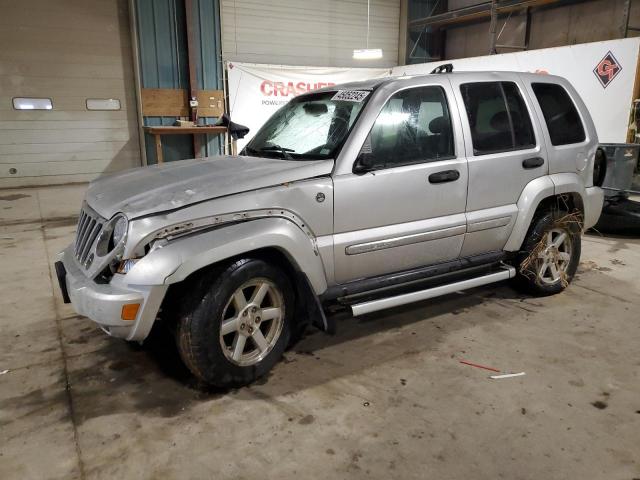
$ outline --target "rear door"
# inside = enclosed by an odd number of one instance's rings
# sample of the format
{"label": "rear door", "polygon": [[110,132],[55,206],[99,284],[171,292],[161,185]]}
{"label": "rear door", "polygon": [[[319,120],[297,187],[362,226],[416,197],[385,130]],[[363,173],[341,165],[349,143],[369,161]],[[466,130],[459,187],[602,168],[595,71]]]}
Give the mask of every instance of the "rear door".
{"label": "rear door", "polygon": [[542,139],[535,132],[540,130],[528,95],[523,89],[517,74],[479,74],[471,80],[469,76],[451,76],[452,85],[460,108],[466,143],[466,153],[469,171],[469,182],[466,212],[467,218],[467,231],[460,256],[467,256],[501,250],[508,238],[518,213],[516,204],[525,186],[533,180],[548,173],[548,163]]}

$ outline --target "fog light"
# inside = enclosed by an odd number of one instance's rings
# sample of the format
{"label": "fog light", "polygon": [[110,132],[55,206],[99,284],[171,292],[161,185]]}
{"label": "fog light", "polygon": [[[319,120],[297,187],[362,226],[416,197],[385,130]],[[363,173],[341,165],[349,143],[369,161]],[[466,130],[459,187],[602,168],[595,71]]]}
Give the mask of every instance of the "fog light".
{"label": "fog light", "polygon": [[132,321],[135,320],[140,306],[140,304],[125,304],[122,308],[121,316],[122,320]]}

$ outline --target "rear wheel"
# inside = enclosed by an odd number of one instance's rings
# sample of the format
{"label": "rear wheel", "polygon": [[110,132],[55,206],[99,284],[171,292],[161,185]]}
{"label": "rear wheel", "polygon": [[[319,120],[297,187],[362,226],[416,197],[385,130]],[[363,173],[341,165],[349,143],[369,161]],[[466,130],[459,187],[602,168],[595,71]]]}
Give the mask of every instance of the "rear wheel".
{"label": "rear wheel", "polygon": [[558,293],[566,288],[575,274],[579,263],[581,250],[580,225],[579,216],[560,211],[544,213],[535,220],[525,240],[521,254],[518,259],[518,283],[527,290],[538,295],[549,295]]}
{"label": "rear wheel", "polygon": [[196,377],[208,384],[220,387],[239,386],[249,384],[268,372],[281,357],[289,341],[294,303],[291,284],[288,277],[278,268],[260,259],[241,259],[224,268],[216,269],[201,275],[193,281],[181,313],[176,334],[179,352],[186,364]]}

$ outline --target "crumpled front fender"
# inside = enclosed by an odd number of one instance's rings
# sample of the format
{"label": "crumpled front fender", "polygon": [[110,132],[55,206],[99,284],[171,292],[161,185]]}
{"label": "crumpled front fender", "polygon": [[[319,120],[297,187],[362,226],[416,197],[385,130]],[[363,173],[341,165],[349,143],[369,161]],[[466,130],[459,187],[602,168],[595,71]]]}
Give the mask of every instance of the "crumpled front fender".
{"label": "crumpled front fender", "polygon": [[325,271],[314,241],[293,222],[282,218],[262,218],[253,220],[237,223],[173,240],[163,247],[153,250],[137,263],[126,275],[128,284],[143,285],[173,284],[183,280],[192,273],[204,267],[238,255],[264,248],[276,248],[288,257],[295,267],[305,274],[316,295],[323,293],[327,288]]}

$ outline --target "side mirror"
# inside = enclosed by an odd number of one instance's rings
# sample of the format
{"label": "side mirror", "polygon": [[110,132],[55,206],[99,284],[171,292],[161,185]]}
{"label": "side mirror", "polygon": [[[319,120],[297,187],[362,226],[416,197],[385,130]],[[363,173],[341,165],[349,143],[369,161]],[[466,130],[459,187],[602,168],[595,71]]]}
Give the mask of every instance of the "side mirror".
{"label": "side mirror", "polygon": [[363,174],[374,170],[374,157],[372,153],[368,152],[360,152],[357,158],[353,168],[353,173],[358,174]]}

